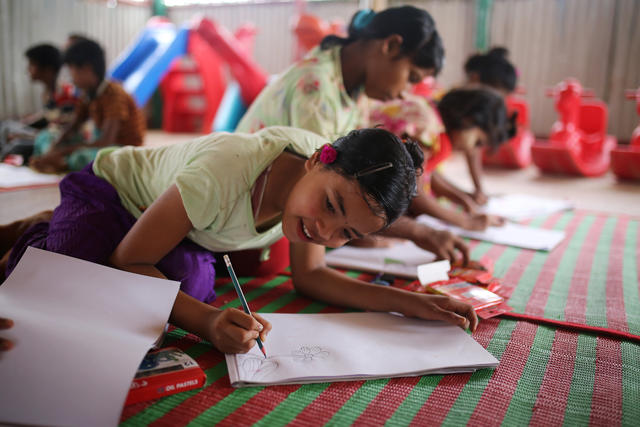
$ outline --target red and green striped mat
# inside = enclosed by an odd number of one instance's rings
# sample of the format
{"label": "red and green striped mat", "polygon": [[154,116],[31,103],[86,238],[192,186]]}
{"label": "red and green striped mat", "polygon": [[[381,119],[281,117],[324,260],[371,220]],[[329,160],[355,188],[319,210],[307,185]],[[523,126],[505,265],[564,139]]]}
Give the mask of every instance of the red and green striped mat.
{"label": "red and green striped mat", "polygon": [[[472,374],[439,375],[411,378],[238,389],[231,389],[223,355],[195,337],[177,329],[170,332],[168,341],[194,357],[207,373],[207,382],[204,388],[124,407],[121,420],[123,426],[154,425],[159,426],[196,425],[384,425],[535,425],[640,425],[640,344],[632,342],[515,320],[495,318],[482,322],[473,337],[501,361],[496,370],[480,370]],[[640,307],[638,261],[640,255],[639,220],[628,217],[576,211],[556,214],[530,222],[531,226],[566,230],[567,237],[553,252],[538,252],[484,243],[472,243],[473,259],[486,255],[495,260],[495,275],[503,278],[503,290],[515,312],[609,328],[640,336]],[[295,294],[289,276],[245,278],[242,286],[253,310],[268,312],[307,313],[341,311]],[[232,286],[228,281],[220,280],[216,307],[240,307]]]}

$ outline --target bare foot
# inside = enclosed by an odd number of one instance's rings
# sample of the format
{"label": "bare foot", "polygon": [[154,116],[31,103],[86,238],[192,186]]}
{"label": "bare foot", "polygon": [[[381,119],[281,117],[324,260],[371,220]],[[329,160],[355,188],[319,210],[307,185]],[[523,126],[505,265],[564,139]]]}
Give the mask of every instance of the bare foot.
{"label": "bare foot", "polygon": [[0,257],[3,257],[13,247],[20,236],[30,227],[35,224],[42,222],[46,222],[51,219],[53,212],[52,210],[48,210],[36,214],[24,219],[12,222],[12,223],[4,225],[0,225]]}

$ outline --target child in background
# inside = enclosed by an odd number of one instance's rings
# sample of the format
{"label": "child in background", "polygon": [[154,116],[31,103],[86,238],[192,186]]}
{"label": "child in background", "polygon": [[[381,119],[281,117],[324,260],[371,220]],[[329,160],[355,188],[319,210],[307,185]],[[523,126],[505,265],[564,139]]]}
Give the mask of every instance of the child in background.
{"label": "child in background", "polygon": [[[133,100],[119,84],[105,80],[105,59],[103,50],[96,42],[89,40],[80,40],[69,47],[64,56],[64,63],[68,65],[73,82],[84,94],[84,98],[77,108],[74,120],[55,141],[51,138],[37,141],[34,154],[39,156],[32,159],[31,166],[40,171],[57,173],[69,170],[79,170],[95,158],[98,149],[112,145],[138,145],[142,143],[145,130],[145,119]],[[84,138],[77,133],[81,127],[90,117],[95,127],[95,134],[89,138]]]}
{"label": "child in background", "polygon": [[[404,143],[392,133],[379,129],[356,130],[330,144],[322,137],[300,129],[273,127],[251,134],[212,134],[187,143],[151,148],[108,148],[101,150],[91,166],[69,175],[60,183],[61,201],[50,221],[35,224],[21,236],[4,259],[8,262],[6,273],[11,272],[29,245],[149,276],[181,280],[181,287],[170,317],[171,322],[210,341],[221,351],[232,353],[249,351],[260,332],[262,340],[271,326],[258,315],[253,318],[236,309],[220,310],[202,302],[215,298],[213,287],[215,276],[213,253],[269,246],[284,235],[291,241],[291,269],[294,286],[301,293],[328,303],[365,310],[398,312],[414,317],[445,320],[475,330],[477,319],[471,306],[441,296],[420,294],[372,284],[353,278],[327,267],[324,260],[325,247],[338,247],[349,241],[385,229],[405,211],[417,186],[417,171],[423,160],[421,151],[414,142]],[[8,235],[0,226],[0,234]]]}
{"label": "child in background", "polygon": [[26,117],[19,121],[3,121],[0,125],[0,161],[8,154],[21,154],[25,160],[32,154],[34,142],[38,129],[53,128],[62,124],[72,116],[76,100],[73,96],[71,87],[58,84],[58,77],[62,62],[61,53],[56,47],[48,44],[40,44],[30,47],[25,53],[28,63],[27,70],[32,82],[43,84],[42,101],[43,108],[39,111]]}
{"label": "child in background", "polygon": [[[410,6],[388,8],[378,13],[368,10],[356,12],[350,23],[347,38],[328,36],[302,60],[294,65],[269,84],[254,101],[238,125],[237,132],[254,132],[266,126],[283,125],[310,130],[329,139],[359,127],[366,115],[366,97],[387,100],[399,97],[409,83],[418,83],[428,76],[437,74],[442,67],[444,55],[442,43],[432,18],[426,11]],[[466,257],[468,249],[462,240],[445,231],[434,230],[405,216],[384,232],[386,236],[410,239],[419,246],[435,253],[441,258],[453,259],[457,249]]]}
{"label": "child in background", "polygon": [[[446,135],[454,149],[462,151],[465,157],[470,171],[479,171],[482,151],[485,147],[493,151],[514,135],[516,130],[515,117],[508,118],[504,101],[498,93],[492,90],[477,88],[462,88],[452,90],[445,95],[436,106],[445,128]],[[504,220],[499,217],[479,213],[476,197],[483,193],[479,175],[471,174],[475,185],[474,193],[466,193],[451,183],[435,169],[437,163],[427,161],[430,187],[431,192],[436,196],[442,196],[463,207],[464,213],[441,206],[435,198],[425,194],[423,198],[419,196],[410,208],[418,207],[418,212],[431,215],[463,228],[474,230],[482,230],[489,226],[503,225]],[[427,158],[432,154],[422,146]]]}
{"label": "child in background", "polygon": [[504,97],[514,92],[517,84],[517,70],[508,59],[508,50],[502,47],[494,47],[485,54],[476,54],[469,57],[464,66],[465,73],[468,80],[468,84],[481,84],[487,86],[496,90]]}

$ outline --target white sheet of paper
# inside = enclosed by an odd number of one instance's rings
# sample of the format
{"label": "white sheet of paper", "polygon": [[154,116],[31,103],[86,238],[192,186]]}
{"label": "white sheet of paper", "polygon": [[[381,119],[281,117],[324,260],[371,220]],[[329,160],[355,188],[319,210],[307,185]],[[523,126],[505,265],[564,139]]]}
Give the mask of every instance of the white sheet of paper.
{"label": "white sheet of paper", "polygon": [[564,231],[536,228],[508,222],[504,225],[500,227],[489,227],[483,231],[471,231],[450,225],[432,217],[422,215],[416,219],[422,223],[437,229],[445,229],[461,236],[484,241],[527,249],[550,251],[564,239],[565,235]]}
{"label": "white sheet of paper", "polygon": [[232,386],[237,387],[264,385],[344,381],[349,380],[415,376],[440,373],[471,372],[477,369],[497,366],[498,360],[460,328],[443,322],[407,318],[387,313],[292,314],[260,313],[272,323],[273,329],[265,343],[267,358],[262,355],[256,345],[248,354],[225,355]]}
{"label": "white sheet of paper", "polygon": [[507,195],[495,196],[490,197],[488,202],[483,211],[489,214],[501,216],[511,220],[516,221],[547,215],[565,210],[573,209],[573,204],[566,200],[551,199],[547,198],[524,194],[505,194]]}
{"label": "white sheet of paper", "polygon": [[417,247],[413,242],[407,241],[405,242],[395,243],[393,246],[384,248],[365,248],[350,246],[345,246],[326,253],[325,258],[328,265],[335,267],[359,270],[377,273],[382,272],[404,277],[417,279],[417,269],[419,265],[432,262],[437,257],[432,253]]}
{"label": "white sheet of paper", "polygon": [[19,167],[6,164],[0,162],[0,188],[11,188],[35,185],[52,184],[52,185],[56,184],[61,180],[61,176],[48,174],[43,174],[36,172],[28,167],[23,166]]}
{"label": "white sheet of paper", "polygon": [[0,288],[0,315],[15,320],[13,329],[2,331],[2,335],[14,341],[15,347],[7,352],[0,353],[0,422],[34,425],[96,426],[116,426],[134,374],[147,351],[162,333],[178,291],[180,283],[130,273],[30,247],[12,273]]}

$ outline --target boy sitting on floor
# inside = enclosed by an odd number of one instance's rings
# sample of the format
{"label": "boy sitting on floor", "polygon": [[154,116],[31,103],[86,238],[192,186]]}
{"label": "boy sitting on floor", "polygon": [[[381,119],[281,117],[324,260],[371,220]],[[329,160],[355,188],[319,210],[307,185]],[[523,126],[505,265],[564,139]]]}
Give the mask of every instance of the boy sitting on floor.
{"label": "boy sitting on floor", "polygon": [[[39,138],[36,142],[34,153],[30,163],[36,170],[49,173],[57,173],[69,170],[75,171],[81,169],[95,158],[97,151],[103,147],[113,145],[141,145],[146,127],[143,114],[136,106],[134,100],[119,84],[105,80],[105,59],[103,49],[96,42],[89,40],[82,40],[70,46],[64,56],[64,63],[68,65],[73,82],[84,94],[77,108],[75,117],[71,125],[64,130],[58,138]],[[90,137],[82,137],[77,131],[90,117],[96,129]]]}

